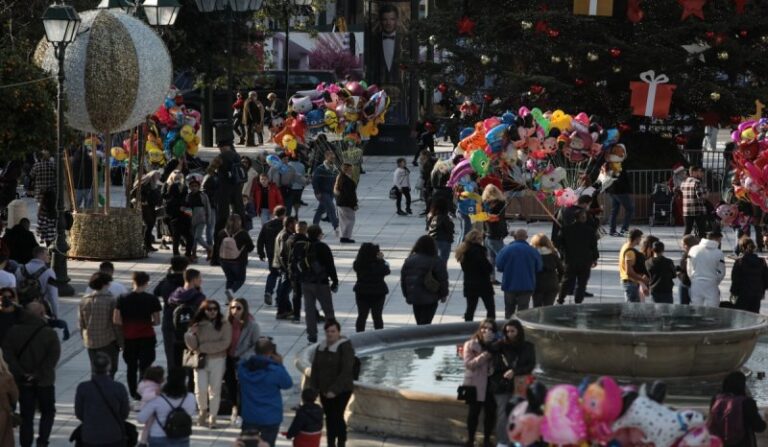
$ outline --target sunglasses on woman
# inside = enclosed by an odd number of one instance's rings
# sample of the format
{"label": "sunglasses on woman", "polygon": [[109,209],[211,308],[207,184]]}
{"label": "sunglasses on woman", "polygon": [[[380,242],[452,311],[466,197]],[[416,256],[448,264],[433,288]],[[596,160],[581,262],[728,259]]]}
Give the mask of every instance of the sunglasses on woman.
{"label": "sunglasses on woman", "polygon": [[229,309],[239,311],[243,310],[242,306],[238,306],[240,305],[236,306],[231,306],[231,308]]}

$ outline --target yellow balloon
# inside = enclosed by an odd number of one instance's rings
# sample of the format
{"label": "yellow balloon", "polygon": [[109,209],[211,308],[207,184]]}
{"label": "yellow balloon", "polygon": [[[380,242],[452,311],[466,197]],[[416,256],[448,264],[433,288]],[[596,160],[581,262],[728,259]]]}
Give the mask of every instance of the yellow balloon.
{"label": "yellow balloon", "polygon": [[183,125],[179,133],[181,137],[185,142],[189,143],[194,140],[194,139],[196,135],[195,131],[193,127],[189,125]]}
{"label": "yellow balloon", "polygon": [[187,148],[187,153],[192,156],[196,156],[199,150],[199,145],[193,143],[188,143]]}
{"label": "yellow balloon", "polygon": [[125,161],[128,157],[128,155],[126,151],[121,147],[113,147],[110,151],[112,157],[118,161]]}
{"label": "yellow balloon", "polygon": [[164,165],[166,160],[165,159],[165,155],[162,150],[157,149],[155,150],[148,150],[147,155],[148,153],[149,161],[153,164]]}
{"label": "yellow balloon", "polygon": [[148,140],[145,145],[145,148],[147,152],[161,152],[162,154],[162,149],[158,146],[156,142],[152,140]]}
{"label": "yellow balloon", "polygon": [[324,116],[324,121],[325,125],[331,129],[335,129],[338,125],[338,117],[335,111],[333,110],[326,110]]}

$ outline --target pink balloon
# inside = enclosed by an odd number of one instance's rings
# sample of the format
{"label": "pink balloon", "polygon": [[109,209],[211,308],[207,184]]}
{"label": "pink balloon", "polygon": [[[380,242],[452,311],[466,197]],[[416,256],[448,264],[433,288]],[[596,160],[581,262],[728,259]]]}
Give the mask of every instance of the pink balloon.
{"label": "pink balloon", "polygon": [[740,131],[736,130],[734,130],[731,134],[732,141],[736,143],[739,143],[740,141]]}
{"label": "pink balloon", "polygon": [[362,86],[359,82],[355,81],[349,81],[345,86],[346,89],[350,92],[352,96],[363,96],[364,90]]}
{"label": "pink balloon", "polygon": [[580,112],[574,119],[579,122],[585,125],[589,125],[590,119],[589,121],[589,116],[584,112]]}
{"label": "pink balloon", "polygon": [[456,185],[463,176],[471,174],[473,170],[469,159],[465,159],[461,161],[452,169],[450,177],[446,185],[451,188]]}
{"label": "pink balloon", "polygon": [[488,118],[483,121],[483,125],[486,132],[487,132],[501,123],[501,120],[497,117],[491,117],[489,118]]}
{"label": "pink balloon", "polygon": [[339,103],[336,107],[335,110],[337,114],[337,115],[340,119],[343,118],[344,114],[345,106],[343,103]]}
{"label": "pink balloon", "polygon": [[756,123],[754,120],[751,120],[740,123],[738,127],[739,135],[746,129],[754,127]]}
{"label": "pink balloon", "polygon": [[530,110],[527,107],[523,106],[519,108],[518,112],[518,116],[522,117],[523,118],[528,115],[530,114]]}

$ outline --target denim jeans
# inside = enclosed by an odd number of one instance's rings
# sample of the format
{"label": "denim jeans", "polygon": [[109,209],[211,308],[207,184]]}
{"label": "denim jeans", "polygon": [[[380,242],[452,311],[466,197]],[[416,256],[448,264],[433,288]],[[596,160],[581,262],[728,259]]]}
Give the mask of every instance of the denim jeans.
{"label": "denim jeans", "polygon": [[92,190],[90,189],[75,189],[76,197],[76,203],[79,208],[92,208],[93,204]]}
{"label": "denim jeans", "polygon": [[[274,293],[277,282],[281,275],[280,269],[269,267],[269,273],[266,279],[265,288],[265,294],[270,294],[270,295]],[[272,264],[272,260],[268,259],[269,266]]]}
{"label": "denim jeans", "polygon": [[293,313],[290,297],[291,287],[291,283],[286,273],[280,275],[276,296],[277,314]]}
{"label": "denim jeans", "polygon": [[220,263],[226,279],[226,283],[225,287],[235,292],[241,288],[245,282],[246,272],[246,264],[240,261],[226,261],[222,260]]}
{"label": "denim jeans", "polygon": [[263,441],[267,443],[270,447],[274,447],[275,445],[280,426],[279,424],[273,425],[264,425],[243,421],[242,428],[242,432],[244,433],[247,431],[258,431],[260,436]]}
{"label": "denim jeans", "polygon": [[203,237],[206,223],[200,223],[192,226],[192,240],[192,254],[196,256],[197,248],[198,244],[202,246],[205,250],[210,250],[211,246],[207,242],[207,240]]}
{"label": "denim jeans", "polygon": [[623,281],[622,286],[624,291],[624,295],[627,302],[633,302],[635,303],[640,302],[639,284],[629,281]]}
{"label": "denim jeans", "polygon": [[270,220],[271,220],[271,212],[266,208],[262,208],[259,215],[261,223],[262,227],[263,226]]}
{"label": "denim jeans", "polygon": [[206,225],[206,242],[212,249],[214,241],[214,232],[216,224],[216,212],[213,208],[212,211],[209,215],[208,221]]}
{"label": "denim jeans", "polygon": [[190,447],[190,438],[180,439],[169,439],[165,437],[149,437],[148,442],[149,447]]}
{"label": "denim jeans", "polygon": [[624,218],[621,230],[624,232],[628,231],[630,223],[634,213],[634,206],[631,194],[610,194],[612,204],[609,224],[610,232],[615,232],[616,230],[617,219],[620,207],[624,207]]}
{"label": "denim jeans", "polygon": [[485,247],[487,248],[491,263],[493,267],[493,273],[494,280],[496,273],[496,257],[500,251],[504,248],[504,243],[503,239],[494,239],[485,237]]}
{"label": "denim jeans", "polygon": [[36,408],[39,408],[41,414],[39,424],[37,446],[47,446],[52,429],[56,412],[55,403],[55,390],[54,386],[46,386],[28,385],[21,384],[19,387],[19,401],[20,415],[22,420],[19,432],[19,442],[22,447],[31,447],[33,443],[34,433],[34,417]]}
{"label": "denim jeans", "polygon": [[461,217],[462,227],[462,232],[461,241],[463,241],[466,236],[468,232],[472,230],[472,224],[471,220],[469,216],[463,213],[459,212],[456,213]]}
{"label": "denim jeans", "polygon": [[450,257],[451,252],[452,242],[450,241],[445,241],[437,240],[436,242],[438,250],[438,256],[447,264]]}
{"label": "denim jeans", "polygon": [[327,213],[328,218],[331,222],[334,229],[338,229],[339,223],[335,207],[333,194],[329,193],[320,193],[320,195],[318,207],[313,218],[313,224],[318,225],[324,212]]}

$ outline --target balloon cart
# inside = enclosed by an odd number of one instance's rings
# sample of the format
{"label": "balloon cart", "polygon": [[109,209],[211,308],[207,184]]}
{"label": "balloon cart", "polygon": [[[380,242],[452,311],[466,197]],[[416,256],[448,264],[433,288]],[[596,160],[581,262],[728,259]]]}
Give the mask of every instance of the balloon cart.
{"label": "balloon cart", "polygon": [[106,215],[101,208],[91,211],[73,213],[73,223],[70,233],[70,249],[68,253],[68,258],[87,260],[120,260],[137,259],[146,257],[143,241],[143,224],[141,216],[138,210],[127,208],[111,208]]}

